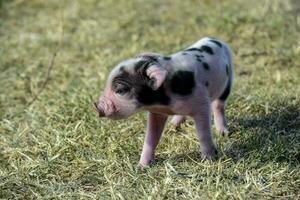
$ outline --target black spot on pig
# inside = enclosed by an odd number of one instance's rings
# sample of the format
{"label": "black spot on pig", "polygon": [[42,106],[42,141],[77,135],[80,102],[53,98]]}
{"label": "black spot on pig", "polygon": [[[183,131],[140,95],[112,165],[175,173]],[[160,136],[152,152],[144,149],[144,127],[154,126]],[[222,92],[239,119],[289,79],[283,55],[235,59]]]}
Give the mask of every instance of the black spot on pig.
{"label": "black spot on pig", "polygon": [[140,104],[145,105],[150,105],[157,104],[164,105],[168,105],[170,101],[170,98],[167,96],[163,87],[161,87],[154,91],[151,87],[144,86],[138,89],[136,94],[137,94],[136,98]]}
{"label": "black spot on pig", "polygon": [[188,53],[184,52],[182,52],[182,55],[188,55]]}
{"label": "black spot on pig", "polygon": [[214,43],[220,47],[222,47],[222,46],[221,42],[217,41],[218,40],[210,39],[212,40],[208,40],[213,43]]}
{"label": "black spot on pig", "polygon": [[231,87],[231,81],[229,80],[225,89],[219,98],[220,100],[225,101],[228,97],[230,93]]}
{"label": "black spot on pig", "polygon": [[211,47],[207,46],[208,45],[203,45],[202,47],[201,45],[201,50],[209,54],[213,55],[214,53]]}
{"label": "black spot on pig", "polygon": [[172,76],[170,80],[170,87],[172,92],[176,94],[182,95],[184,95],[182,96],[191,94],[195,86],[194,72],[188,71],[178,70],[180,71],[176,71]]}
{"label": "black spot on pig", "polygon": [[202,65],[205,70],[209,70],[210,68],[210,66],[205,62],[204,61]]}
{"label": "black spot on pig", "polygon": [[202,62],[202,59],[200,59],[204,56],[196,55],[195,56],[195,57],[198,62]]}
{"label": "black spot on pig", "polygon": [[209,82],[207,80],[205,83],[206,88],[207,87],[209,86]]}
{"label": "black spot on pig", "polygon": [[203,52],[203,50],[198,48],[190,48],[185,50],[186,51],[194,51]]}
{"label": "black spot on pig", "polygon": [[166,60],[171,60],[171,57],[167,56],[164,56],[163,59]]}
{"label": "black spot on pig", "polygon": [[153,89],[154,81],[149,78],[146,74],[146,69],[149,64],[140,62],[135,65],[135,72],[137,73],[132,74],[126,71],[122,72],[113,79],[112,84],[112,88],[117,94],[122,95],[127,95],[129,98],[138,100],[139,106],[146,105],[159,104],[164,105],[168,105],[171,99],[167,96],[163,87],[161,87],[156,90]]}

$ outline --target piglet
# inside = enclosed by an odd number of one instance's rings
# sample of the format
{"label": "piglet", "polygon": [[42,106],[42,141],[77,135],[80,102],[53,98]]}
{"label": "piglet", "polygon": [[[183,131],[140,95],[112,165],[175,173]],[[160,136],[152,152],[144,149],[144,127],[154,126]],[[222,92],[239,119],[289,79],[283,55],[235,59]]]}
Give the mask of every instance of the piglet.
{"label": "piglet", "polygon": [[142,152],[139,163],[140,166],[146,166],[154,161],[155,151],[163,131],[166,122],[169,115],[173,115],[171,122],[175,127],[179,126],[188,116],[194,120],[197,134],[200,142],[202,157],[204,159],[213,159],[217,153],[217,149],[211,133],[211,109],[214,115],[214,121],[217,131],[222,134],[227,133],[227,124],[225,114],[225,103],[230,93],[233,79],[233,68],[231,52],[230,48],[222,41],[207,37],[198,41],[189,47],[181,51],[168,56],[152,52],[144,53],[120,63],[111,71],[103,94],[95,105],[99,117],[106,117],[112,119],[120,119],[128,117],[141,110],[149,111],[148,116],[147,129]]}

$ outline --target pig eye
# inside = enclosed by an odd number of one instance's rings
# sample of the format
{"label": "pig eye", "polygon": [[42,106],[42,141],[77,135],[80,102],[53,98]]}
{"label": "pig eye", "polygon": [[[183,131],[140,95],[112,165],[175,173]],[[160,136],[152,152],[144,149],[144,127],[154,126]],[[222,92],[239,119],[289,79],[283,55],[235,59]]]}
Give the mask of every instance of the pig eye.
{"label": "pig eye", "polygon": [[128,86],[121,84],[117,84],[115,90],[116,93],[122,95],[123,95],[130,91],[130,88]]}

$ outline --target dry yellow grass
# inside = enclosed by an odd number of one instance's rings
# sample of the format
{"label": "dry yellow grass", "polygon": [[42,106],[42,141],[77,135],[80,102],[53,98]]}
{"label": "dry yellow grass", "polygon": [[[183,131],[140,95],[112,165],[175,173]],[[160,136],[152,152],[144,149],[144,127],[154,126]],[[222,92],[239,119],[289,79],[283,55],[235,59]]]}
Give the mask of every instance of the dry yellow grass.
{"label": "dry yellow grass", "polygon": [[[299,199],[300,177],[300,97],[300,35],[299,4],[297,0],[256,0],[192,1],[168,0],[138,1],[112,0],[50,1],[0,0],[0,199],[228,199]],[[144,51],[155,51],[167,54],[182,49],[203,36],[213,36],[228,42],[234,51],[235,75],[234,89],[227,108],[231,134],[228,138],[215,135],[220,151],[217,162],[202,162],[198,152],[199,148],[193,125],[190,121],[177,131],[168,126],[157,151],[158,162],[153,166],[141,171],[136,168],[142,146],[146,117],[143,112],[127,120],[118,121],[98,120],[90,105],[100,95],[107,74],[117,62]],[[53,55],[57,53],[48,81],[40,95]],[[28,106],[36,96],[36,100]]]}

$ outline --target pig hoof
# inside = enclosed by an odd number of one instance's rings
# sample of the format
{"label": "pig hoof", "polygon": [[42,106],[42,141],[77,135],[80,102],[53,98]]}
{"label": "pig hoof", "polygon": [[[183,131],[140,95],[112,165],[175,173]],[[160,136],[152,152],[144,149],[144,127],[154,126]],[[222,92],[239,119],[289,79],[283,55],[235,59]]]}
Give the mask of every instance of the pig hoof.
{"label": "pig hoof", "polygon": [[138,169],[144,169],[150,167],[150,166],[152,163],[152,162],[148,164],[139,163],[137,166]]}
{"label": "pig hoof", "polygon": [[141,169],[141,170],[146,168],[147,166],[148,168],[148,165],[144,165],[140,163],[137,165],[138,170],[139,169]]}
{"label": "pig hoof", "polygon": [[208,149],[204,151],[203,150],[201,156],[203,160],[210,160],[212,161],[216,159],[218,152],[216,148],[215,147],[213,148]]}
{"label": "pig hoof", "polygon": [[154,159],[147,161],[139,161],[138,168],[142,168],[141,169],[148,167],[152,164],[154,163]]}
{"label": "pig hoof", "polygon": [[223,128],[219,128],[218,127],[217,132],[223,136],[228,136],[229,134],[229,130],[225,127],[221,127]]}

